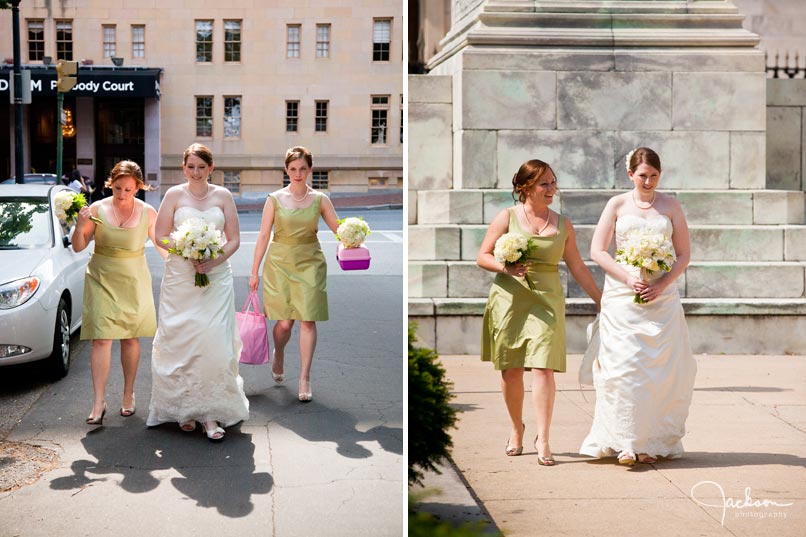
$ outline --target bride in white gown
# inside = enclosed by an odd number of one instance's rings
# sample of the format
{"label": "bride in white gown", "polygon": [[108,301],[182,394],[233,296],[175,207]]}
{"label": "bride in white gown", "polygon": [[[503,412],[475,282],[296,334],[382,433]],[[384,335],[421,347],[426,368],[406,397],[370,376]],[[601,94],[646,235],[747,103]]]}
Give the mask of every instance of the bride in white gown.
{"label": "bride in white gown", "polygon": [[[697,367],[690,350],[686,322],[675,281],[684,271],[690,260],[688,227],[681,207],[674,197],[656,191],[661,172],[660,158],[652,149],[640,148],[627,155],[628,174],[635,186],[633,190],[609,199],[596,228],[591,245],[591,258],[607,272],[602,299],[599,330],[600,342],[598,358],[593,367],[596,402],[594,420],[589,434],[583,442],[580,453],[595,457],[618,455],[619,464],[632,465],[636,462],[655,463],[658,456],[676,458],[683,454],[682,440]],[[657,271],[642,275],[638,268],[616,262],[608,251],[615,234],[617,250],[624,242],[628,234],[637,229],[665,235],[672,240],[676,259],[669,272]],[[634,302],[637,293],[646,303]]]}
{"label": "bride in white gown", "polygon": [[[239,248],[240,238],[237,212],[230,191],[208,183],[208,177],[214,168],[211,151],[201,144],[193,144],[184,153],[183,170],[188,182],[171,188],[166,192],[159,210],[155,227],[156,237],[167,238],[171,232],[189,218],[200,218],[216,225],[225,235],[224,254],[213,260],[192,262],[177,255],[169,255],[166,262],[159,300],[159,322],[152,353],[152,396],[147,426],[168,422],[178,422],[184,431],[193,431],[199,421],[211,441],[224,440],[224,428],[249,418],[249,404],[243,392],[243,382],[237,371],[241,342],[236,324],[232,273],[228,259]],[[208,275],[210,284],[204,287],[195,287],[195,272]]]}

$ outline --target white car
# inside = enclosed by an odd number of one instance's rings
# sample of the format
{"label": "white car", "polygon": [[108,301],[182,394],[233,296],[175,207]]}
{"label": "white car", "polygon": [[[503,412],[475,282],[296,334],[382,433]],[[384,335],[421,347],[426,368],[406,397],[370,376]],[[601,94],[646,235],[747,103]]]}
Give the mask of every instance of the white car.
{"label": "white car", "polygon": [[56,379],[67,375],[70,363],[71,336],[81,325],[84,278],[90,248],[76,254],[71,247],[69,237],[56,217],[53,207],[53,197],[57,192],[70,189],[60,185],[0,185],[0,366],[45,360],[47,369]]}

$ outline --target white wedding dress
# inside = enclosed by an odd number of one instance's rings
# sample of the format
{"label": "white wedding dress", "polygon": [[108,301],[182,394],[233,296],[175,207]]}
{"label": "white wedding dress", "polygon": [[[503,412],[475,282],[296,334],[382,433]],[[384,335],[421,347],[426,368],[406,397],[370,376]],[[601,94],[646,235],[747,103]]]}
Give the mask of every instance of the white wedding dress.
{"label": "white wedding dress", "polygon": [[[243,391],[243,381],[238,372],[238,362],[242,345],[235,319],[233,279],[229,261],[222,264],[207,274],[211,283],[205,287],[195,287],[195,271],[191,262],[176,255],[169,255],[166,260],[159,301],[158,329],[153,342],[152,361],[152,395],[147,425],[152,426],[167,422],[216,420],[225,428],[249,417],[249,404]],[[190,207],[178,207],[174,214],[174,227],[178,226],[191,217],[201,218],[215,224],[221,231],[224,227],[224,212],[216,206],[203,211]]]}
{"label": "white wedding dress", "polygon": [[[661,296],[645,305],[633,302],[635,294],[631,288],[608,275],[605,280],[599,326],[600,346],[597,360],[593,365],[594,384],[596,391],[595,415],[591,429],[579,452],[594,457],[610,456],[623,451],[675,458],[683,454],[682,438],[685,434],[685,422],[688,414],[696,372],[696,363],[691,354],[686,323],[676,284],[669,285]],[[672,224],[668,216],[658,215],[645,219],[631,214],[617,218],[615,234],[617,249],[628,232],[641,227],[672,237]],[[627,270],[638,275],[639,269],[630,265]]]}

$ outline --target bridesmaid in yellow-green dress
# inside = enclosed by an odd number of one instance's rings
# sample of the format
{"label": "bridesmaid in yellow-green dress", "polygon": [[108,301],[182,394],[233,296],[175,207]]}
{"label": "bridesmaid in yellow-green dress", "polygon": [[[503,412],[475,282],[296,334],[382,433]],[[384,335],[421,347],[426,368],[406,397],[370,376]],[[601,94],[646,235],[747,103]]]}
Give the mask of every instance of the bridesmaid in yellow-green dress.
{"label": "bridesmaid in yellow-green dress", "polygon": [[[106,412],[105,391],[110,368],[112,340],[120,340],[124,384],[123,399],[120,410],[121,416],[128,417],[136,413],[134,385],[140,354],[139,337],[152,337],[156,330],[156,317],[150,276],[144,251],[145,242],[148,237],[155,243],[154,227],[156,212],[153,207],[135,198],[138,189],[147,190],[140,167],[132,161],[121,161],[115,165],[104,186],[112,189],[112,196],[80,209],[71,245],[76,252],[82,251],[95,238],[94,251],[86,270],[84,289],[81,340],[92,340],[91,365],[94,393],[93,410],[85,422],[90,425],[101,425]],[[161,248],[156,249],[164,258],[166,254]]]}
{"label": "bridesmaid in yellow-green dress", "polygon": [[[549,207],[557,190],[556,176],[550,166],[539,160],[530,160],[523,164],[513,178],[513,197],[517,196],[520,203],[499,213],[491,223],[480,248],[477,263],[481,268],[497,273],[491,288],[483,319],[481,360],[494,362],[495,369],[501,371],[501,385],[512,428],[505,447],[505,455],[514,456],[522,454],[525,428],[522,417],[524,394],[524,370],[532,371],[532,395],[536,415],[537,431],[534,443],[540,465],[551,466],[555,464],[549,445],[549,432],[555,396],[554,372],[564,372],[566,365],[565,334],[565,300],[558,268],[560,260],[564,260],[570,273],[598,306],[601,292],[579,254],[576,244],[574,228],[568,218],[552,211]],[[494,255],[495,242],[506,233],[518,233],[533,241],[534,247],[523,260],[508,265],[497,260]]]}
{"label": "bridesmaid in yellow-green dress", "polygon": [[[285,168],[290,181],[290,185],[271,194],[264,205],[260,231],[257,239],[249,284],[252,291],[256,291],[260,281],[258,273],[261,261],[265,260],[262,273],[264,308],[268,318],[276,321],[273,330],[274,348],[273,352],[272,375],[277,384],[283,381],[284,349],[289,340],[294,321],[300,321],[300,351],[301,367],[298,396],[300,401],[309,403],[312,399],[310,372],[317,339],[316,322],[328,320],[326,281],[327,273],[326,261],[317,238],[320,215],[335,234],[338,227],[338,217],[328,197],[307,186],[307,179],[313,169],[311,152],[303,147],[293,147],[286,152]],[[268,244],[273,227],[273,237]]]}

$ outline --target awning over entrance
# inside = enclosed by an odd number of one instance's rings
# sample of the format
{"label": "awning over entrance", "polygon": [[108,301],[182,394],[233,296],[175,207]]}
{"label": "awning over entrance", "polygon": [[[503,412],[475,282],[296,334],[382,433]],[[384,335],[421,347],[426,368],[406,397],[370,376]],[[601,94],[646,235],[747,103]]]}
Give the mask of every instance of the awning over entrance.
{"label": "awning over entrance", "polygon": [[[132,97],[159,98],[161,68],[113,67],[80,66],[77,75],[77,84],[67,95],[98,97]],[[22,66],[31,72],[31,86],[32,98],[51,96],[56,96],[56,66]],[[1,65],[0,70],[0,102],[8,102],[12,69],[11,65]]]}

